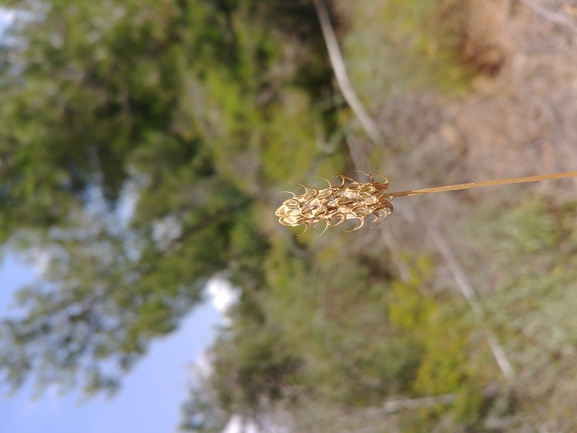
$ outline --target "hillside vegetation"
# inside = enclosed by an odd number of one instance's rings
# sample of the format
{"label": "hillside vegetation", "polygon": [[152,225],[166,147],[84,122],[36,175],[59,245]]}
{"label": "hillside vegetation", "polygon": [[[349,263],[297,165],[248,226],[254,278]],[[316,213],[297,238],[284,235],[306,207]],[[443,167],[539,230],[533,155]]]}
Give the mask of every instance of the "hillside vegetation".
{"label": "hillside vegetation", "polygon": [[[335,80],[312,1],[201,0],[105,1],[51,0],[41,7],[36,2],[4,1],[3,5],[21,11],[0,50],[0,240],[5,250],[45,260],[43,280],[17,293],[21,313],[0,322],[0,379],[15,390],[31,377],[40,386],[82,387],[87,394],[116,391],[124,374],[145,354],[150,342],[177,329],[181,319],[205,298],[205,281],[216,275],[229,279],[241,294],[209,352],[211,369],[200,371],[183,410],[182,430],[222,432],[233,417],[264,432],[477,432],[574,431],[577,388],[575,355],[577,256],[575,183],[571,180],[395,199],[395,212],[378,228],[347,233],[350,222],[319,237],[321,227],[306,233],[279,225],[274,214],[290,181],[321,187],[323,181],[315,177],[360,176],[355,169],[387,174],[393,191],[497,178],[575,170],[577,160],[575,102],[577,6],[568,1],[460,1],[334,0],[329,6],[352,85],[379,128],[383,142],[371,142],[346,104]],[[127,222],[125,207],[130,201],[137,203]]]}

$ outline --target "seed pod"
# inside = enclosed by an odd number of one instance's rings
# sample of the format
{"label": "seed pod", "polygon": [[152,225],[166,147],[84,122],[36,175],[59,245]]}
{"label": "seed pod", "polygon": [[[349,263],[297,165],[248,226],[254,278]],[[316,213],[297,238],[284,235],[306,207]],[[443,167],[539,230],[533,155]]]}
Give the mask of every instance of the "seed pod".
{"label": "seed pod", "polygon": [[[298,184],[306,190],[303,194],[297,195],[291,192],[284,191],[294,196],[284,201],[275,213],[281,224],[287,226],[294,226],[305,225],[305,229],[299,237],[314,225],[321,221],[325,221],[326,225],[321,235],[330,227],[335,227],[343,223],[348,219],[357,219],[361,221],[354,229],[346,231],[354,231],[360,229],[364,224],[367,217],[371,215],[375,217],[373,223],[379,224],[395,209],[391,203],[393,197],[387,194],[388,180],[385,176],[379,175],[384,178],[384,182],[376,182],[371,175],[361,172],[371,178],[369,183],[361,183],[340,174],[342,181],[341,185],[335,186],[325,179],[330,187],[320,190],[316,188]],[[334,225],[333,220],[338,220]]]}

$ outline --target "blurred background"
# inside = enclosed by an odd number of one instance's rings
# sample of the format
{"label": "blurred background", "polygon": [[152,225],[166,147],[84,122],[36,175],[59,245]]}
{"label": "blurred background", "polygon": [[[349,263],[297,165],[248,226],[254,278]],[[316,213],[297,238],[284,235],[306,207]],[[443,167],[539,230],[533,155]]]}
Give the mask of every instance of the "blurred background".
{"label": "blurred background", "polygon": [[[0,272],[0,387],[9,394],[0,401],[0,432],[41,431],[175,431],[240,433],[297,432],[568,432],[577,431],[577,204],[573,179],[395,199],[395,212],[378,228],[346,233],[354,221],[323,234],[320,226],[297,239],[303,228],[282,227],[274,215],[292,181],[319,187],[339,174],[364,179],[355,169],[386,174],[394,191],[577,169],[577,2],[566,0],[292,0],[45,0],[0,0],[0,243],[3,260]],[[368,115],[362,122],[349,106],[350,95],[334,75],[340,56],[329,57],[325,40],[334,30],[351,85]],[[326,6],[329,15],[322,33],[318,19]]]}

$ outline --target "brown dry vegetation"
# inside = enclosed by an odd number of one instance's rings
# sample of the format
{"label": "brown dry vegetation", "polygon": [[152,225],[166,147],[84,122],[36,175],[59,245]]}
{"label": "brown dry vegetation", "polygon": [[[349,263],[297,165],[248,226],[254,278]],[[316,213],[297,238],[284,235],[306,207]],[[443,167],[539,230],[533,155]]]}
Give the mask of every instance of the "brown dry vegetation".
{"label": "brown dry vegetation", "polygon": [[[453,36],[447,39],[441,31],[425,27],[421,35],[411,33],[411,15],[402,8],[417,10],[420,2],[403,2],[367,0],[357,2],[335,1],[337,12],[344,19],[341,41],[351,81],[381,129],[387,142],[373,145],[362,133],[349,132],[347,141],[357,168],[386,174],[391,180],[391,191],[526,175],[573,171],[577,166],[577,2],[563,1],[519,1],[497,0],[442,1],[432,23],[443,22]],[[313,241],[321,249],[345,247],[351,256],[364,255],[367,263],[388,249],[397,259],[406,251],[435,254],[436,248],[429,233],[440,230],[446,237],[488,312],[487,325],[499,335],[517,376],[505,388],[512,392],[502,400],[517,408],[515,417],[486,417],[484,426],[491,431],[575,431],[572,408],[577,407],[577,394],[574,341],[573,296],[558,292],[572,289],[571,277],[554,279],[571,265],[574,254],[555,256],[564,249],[562,236],[571,237],[576,224],[562,220],[557,237],[548,247],[535,247],[539,254],[531,256],[533,241],[521,240],[516,224],[526,224],[525,230],[538,237],[548,230],[547,215],[562,216],[564,204],[575,198],[575,179],[395,200],[395,213],[380,230],[356,232],[352,243],[333,233],[331,240]],[[333,418],[342,431],[373,431],[361,412]],[[459,293],[451,274],[440,257],[433,290],[451,287]],[[380,421],[394,432],[402,423],[380,414]],[[401,275],[407,271],[401,260],[387,270]],[[440,422],[437,431],[452,431],[451,422]],[[525,208],[533,210],[514,221],[504,214],[521,215]],[[483,339],[473,332],[469,338],[483,345]],[[532,288],[530,280],[543,282],[540,289]],[[512,246],[514,238],[525,243],[518,249]],[[496,367],[495,382],[505,383]],[[495,391],[489,386],[484,395]]]}
{"label": "brown dry vegetation", "polygon": [[[426,58],[422,59],[423,75],[432,70],[446,82],[408,82],[413,78],[392,71],[399,65],[387,61],[389,57],[387,45],[391,39],[379,10],[390,8],[389,1],[335,2],[341,15],[349,18],[347,33],[343,37],[345,56],[353,84],[372,113],[387,140],[381,147],[357,137],[355,144],[367,159],[361,168],[384,172],[391,180],[391,191],[501,178],[576,170],[577,164],[577,54],[575,47],[577,35],[577,7],[568,1],[540,2],[553,13],[573,21],[574,25],[556,23],[522,2],[469,0],[460,4],[460,13],[454,12],[455,2],[445,1],[445,18],[458,34],[456,62],[439,75],[435,57],[440,51],[433,38],[426,42]],[[395,203],[400,222],[395,230],[401,232],[408,219],[412,232],[416,226],[442,225],[442,221],[455,218],[464,220],[484,206],[501,206],[516,204],[527,191],[543,194],[558,203],[574,198],[575,179],[511,187],[492,188],[413,199],[400,199]],[[453,76],[455,90],[446,84]]]}
{"label": "brown dry vegetation", "polygon": [[[515,3],[508,14],[502,0],[496,1],[471,1],[461,30],[460,57],[463,67],[475,73],[471,81],[471,89],[457,98],[442,97],[425,90],[416,95],[393,98],[387,97],[405,83],[386,83],[387,73],[377,70],[396,67],[386,63],[386,57],[371,50],[387,41],[375,42],[360,53],[355,45],[346,52],[352,77],[360,77],[364,81],[355,86],[377,115],[381,126],[394,145],[399,145],[399,138],[406,143],[418,143],[419,147],[434,147],[436,152],[443,152],[443,158],[459,168],[469,180],[486,178],[568,170],[575,166],[577,155],[575,148],[575,81],[577,20],[574,28],[558,25],[539,15],[522,3]],[[370,77],[364,69],[363,57],[372,57],[376,66]],[[362,21],[358,25],[380,27],[379,23]],[[465,180],[461,174],[453,172],[448,175]],[[432,47],[428,54],[435,56]],[[560,10],[574,10],[567,7]],[[350,16],[347,10],[343,15]]]}

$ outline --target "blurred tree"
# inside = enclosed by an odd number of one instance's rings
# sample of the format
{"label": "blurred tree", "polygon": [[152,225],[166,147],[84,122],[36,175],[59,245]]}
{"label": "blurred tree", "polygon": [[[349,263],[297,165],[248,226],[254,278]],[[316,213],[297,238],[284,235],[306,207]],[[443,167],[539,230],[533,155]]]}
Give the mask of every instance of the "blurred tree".
{"label": "blurred tree", "polygon": [[[17,297],[23,315],[0,322],[0,374],[12,388],[20,387],[29,376],[36,375],[40,388],[50,384],[75,387],[80,380],[86,392],[117,389],[119,377],[142,355],[151,339],[172,331],[187,312],[202,299],[203,283],[217,272],[227,271],[230,279],[251,291],[265,286],[261,265],[269,246],[258,224],[267,196],[265,187],[295,171],[306,172],[312,164],[343,164],[341,156],[311,152],[308,142],[317,124],[328,130],[336,124],[334,107],[308,117],[310,103],[332,95],[331,74],[321,47],[312,6],[304,2],[175,0],[81,2],[73,0],[52,0],[48,2],[4,1],[3,6],[18,10],[17,20],[9,31],[10,43],[3,52],[0,82],[0,243],[45,261],[44,281],[21,290]],[[302,155],[294,167],[286,165],[287,145],[291,155]],[[133,211],[125,208],[132,200],[136,203]]]}

